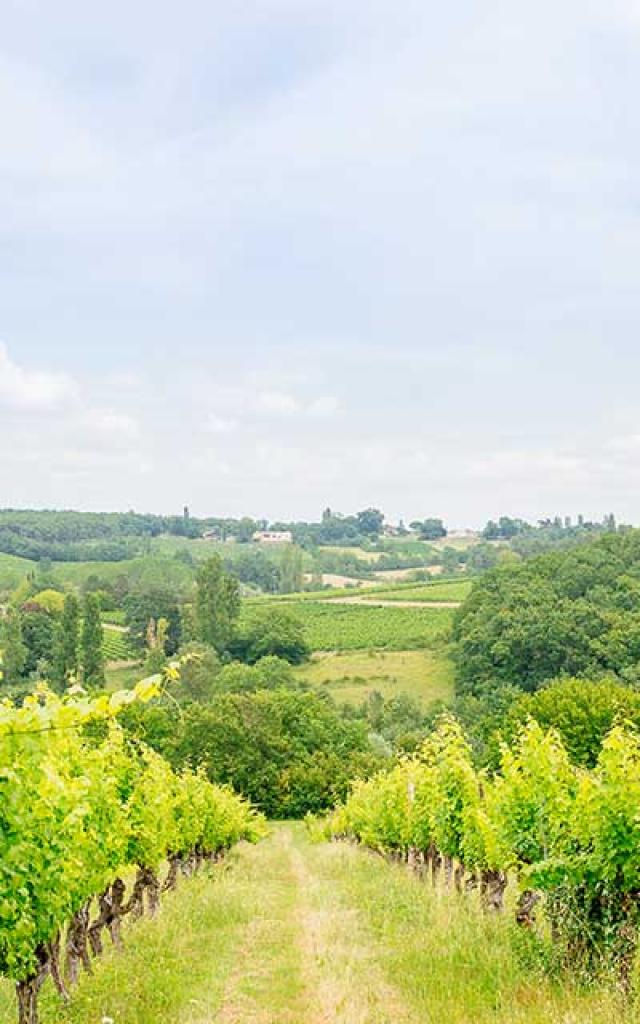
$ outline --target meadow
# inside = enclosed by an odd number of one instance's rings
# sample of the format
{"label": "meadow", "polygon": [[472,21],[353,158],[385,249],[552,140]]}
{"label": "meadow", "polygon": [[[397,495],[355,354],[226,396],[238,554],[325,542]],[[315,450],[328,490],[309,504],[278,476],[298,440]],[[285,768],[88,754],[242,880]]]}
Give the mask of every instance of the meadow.
{"label": "meadow", "polygon": [[433,703],[450,700],[453,693],[453,670],[445,651],[393,651],[371,650],[342,652],[332,651],[316,652],[307,664],[297,670],[297,676],[306,682],[324,687],[337,702],[359,705],[373,692],[379,693],[387,700],[403,693],[411,697],[426,711]]}

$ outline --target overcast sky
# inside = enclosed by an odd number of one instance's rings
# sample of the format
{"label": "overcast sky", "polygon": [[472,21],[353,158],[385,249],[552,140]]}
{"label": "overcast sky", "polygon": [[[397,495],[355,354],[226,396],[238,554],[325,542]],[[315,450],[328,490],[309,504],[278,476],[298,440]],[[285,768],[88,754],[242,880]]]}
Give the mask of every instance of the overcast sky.
{"label": "overcast sky", "polygon": [[393,519],[441,514],[451,525],[480,525],[491,515],[616,514],[640,523],[640,0],[495,0],[491,3],[419,0],[182,0],[180,4],[132,0],[3,0],[0,50],[0,505],[179,511],[186,502],[194,513],[315,518],[326,504],[345,512],[375,503]]}

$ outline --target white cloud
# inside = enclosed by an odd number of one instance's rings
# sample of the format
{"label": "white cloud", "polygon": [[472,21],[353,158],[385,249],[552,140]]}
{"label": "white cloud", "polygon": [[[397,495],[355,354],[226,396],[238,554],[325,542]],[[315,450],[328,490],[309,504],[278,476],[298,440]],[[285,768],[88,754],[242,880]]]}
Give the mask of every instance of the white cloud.
{"label": "white cloud", "polygon": [[312,401],[307,408],[308,415],[315,418],[330,418],[335,415],[340,411],[340,403],[336,396],[322,396]]}
{"label": "white cloud", "polygon": [[551,450],[528,451],[524,449],[489,452],[474,460],[469,467],[470,475],[487,480],[507,482],[517,481],[556,480],[582,479],[589,468],[584,455]]}
{"label": "white cloud", "polygon": [[300,412],[302,408],[298,400],[290,394],[284,392],[274,391],[264,391],[257,394],[255,398],[254,408],[257,413],[265,416],[284,417],[295,415]]}
{"label": "white cloud", "polygon": [[90,439],[94,439],[108,443],[116,443],[120,441],[135,441],[140,437],[141,433],[140,425],[135,418],[128,414],[107,409],[92,409],[83,413],[81,420],[82,427]]}
{"label": "white cloud", "polygon": [[220,435],[226,435],[234,433],[238,427],[237,421],[214,414],[210,414],[204,421],[203,429],[208,433]]}
{"label": "white cloud", "polygon": [[13,361],[5,345],[0,342],[0,403],[18,410],[52,410],[74,402],[78,396],[78,385],[71,376],[62,372],[35,370],[28,370]]}

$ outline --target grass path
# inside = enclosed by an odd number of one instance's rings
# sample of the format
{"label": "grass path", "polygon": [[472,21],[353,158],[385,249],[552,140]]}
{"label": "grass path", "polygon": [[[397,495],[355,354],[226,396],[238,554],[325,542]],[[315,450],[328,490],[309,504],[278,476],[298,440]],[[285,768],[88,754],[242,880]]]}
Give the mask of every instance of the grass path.
{"label": "grass path", "polygon": [[[565,981],[552,983],[539,967],[540,955],[506,918],[486,918],[466,899],[432,890],[400,868],[359,850],[340,844],[311,845],[301,825],[276,826],[271,837],[257,847],[242,847],[209,877],[193,879],[167,898],[157,920],[142,922],[128,931],[126,953],[108,952],[91,977],[83,977],[71,1007],[64,1009],[48,987],[44,994],[41,1024],[100,1024],[105,1018],[117,1024],[441,1024],[629,1024],[640,1019],[608,990],[579,990]],[[13,1020],[11,988],[0,985],[0,1022]]]}

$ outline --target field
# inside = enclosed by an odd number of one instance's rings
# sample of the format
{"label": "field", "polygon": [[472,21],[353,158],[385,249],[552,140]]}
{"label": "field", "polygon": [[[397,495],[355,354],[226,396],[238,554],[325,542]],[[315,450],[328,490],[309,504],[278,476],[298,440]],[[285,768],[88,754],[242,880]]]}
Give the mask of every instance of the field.
{"label": "field", "polygon": [[[510,915],[486,916],[450,894],[432,890],[397,866],[344,844],[310,844],[302,826],[275,826],[271,838],[256,847],[242,847],[212,873],[182,883],[176,893],[168,894],[158,917],[127,928],[125,954],[109,949],[89,976],[83,976],[69,1009],[55,996],[48,980],[43,991],[41,1024],[161,1024],[340,1024],[471,1024],[631,1024],[637,1017],[634,1008],[606,988],[577,988],[561,977],[554,982],[544,976],[541,965],[545,951],[516,932]],[[0,981],[0,1021],[13,1020],[13,990]]]}
{"label": "field", "polygon": [[131,660],[133,656],[127,634],[121,630],[111,629],[107,625],[103,625],[103,650],[104,656],[107,661],[122,661]]}
{"label": "field", "polygon": [[[288,601],[281,604],[303,623],[307,640],[313,650],[364,650],[373,649],[404,650],[430,647],[447,641],[452,620],[452,613],[449,609],[437,608],[394,608],[359,605],[342,605],[334,602],[306,601]],[[258,601],[249,607],[256,607]]]}
{"label": "field", "polygon": [[391,588],[381,587],[375,587],[362,596],[364,600],[378,598],[386,600],[399,601],[405,600],[420,601],[425,603],[445,601],[458,602],[464,601],[471,591],[472,583],[468,580],[418,584],[401,584]]}
{"label": "field", "polygon": [[307,682],[325,687],[336,701],[358,705],[365,701],[371,692],[377,691],[386,699],[403,694],[411,696],[425,709],[433,703],[450,699],[453,691],[452,667],[444,652],[406,651],[335,652],[329,651],[314,654],[310,662],[299,669],[297,675]]}
{"label": "field", "polygon": [[324,546],[319,550],[326,553],[349,556],[371,564],[376,563],[382,556],[381,552],[366,551],[358,547]]}
{"label": "field", "polygon": [[35,568],[35,563],[28,560],[11,555],[0,553],[0,589],[10,590],[16,587],[26,576],[31,571]]}

